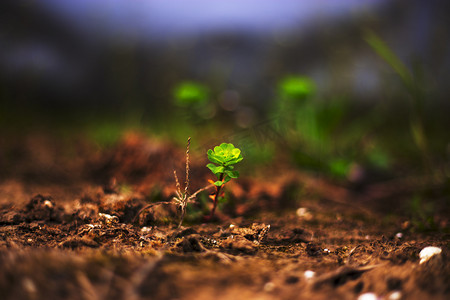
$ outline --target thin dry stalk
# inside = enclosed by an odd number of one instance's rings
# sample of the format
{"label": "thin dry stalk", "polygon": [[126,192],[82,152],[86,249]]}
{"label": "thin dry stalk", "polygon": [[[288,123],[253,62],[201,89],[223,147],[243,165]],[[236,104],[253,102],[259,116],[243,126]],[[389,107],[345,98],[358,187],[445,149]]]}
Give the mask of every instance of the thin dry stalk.
{"label": "thin dry stalk", "polygon": [[189,186],[189,182],[190,164],[190,145],[191,137],[189,137],[187,142],[186,159],[186,173],[185,190],[185,194],[188,194]]}
{"label": "thin dry stalk", "polygon": [[175,190],[176,196],[172,198],[172,202],[165,201],[156,203],[152,203],[146,206],[140,210],[134,219],[136,221],[141,213],[145,210],[152,207],[156,205],[163,204],[173,203],[180,207],[181,213],[180,221],[177,227],[181,227],[186,213],[186,208],[188,203],[192,203],[195,202],[196,197],[199,193],[208,189],[214,186],[213,183],[207,186],[198,190],[191,195],[189,195],[190,179],[189,177],[190,173],[190,142],[191,138],[189,137],[187,142],[186,159],[186,176],[184,192],[182,191],[180,183],[177,174],[175,170],[173,171],[176,184],[176,192]]}
{"label": "thin dry stalk", "polygon": [[189,191],[190,181],[189,177],[190,173],[190,144],[191,138],[189,137],[187,142],[186,159],[186,174],[185,187],[184,192],[181,191],[181,187],[175,170],[174,171],[174,175],[176,183],[176,197],[173,198],[173,202],[180,207],[181,213],[180,221],[177,227],[181,227],[183,221],[185,216],[187,204],[195,202],[197,194],[213,186],[214,185],[209,185],[196,191],[196,192],[189,196]]}

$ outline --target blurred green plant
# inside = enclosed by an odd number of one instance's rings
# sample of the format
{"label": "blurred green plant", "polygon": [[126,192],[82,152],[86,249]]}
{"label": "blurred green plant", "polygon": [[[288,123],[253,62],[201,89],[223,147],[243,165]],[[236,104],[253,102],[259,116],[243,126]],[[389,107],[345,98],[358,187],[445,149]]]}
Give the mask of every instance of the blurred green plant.
{"label": "blurred green plant", "polygon": [[279,82],[278,87],[279,92],[282,97],[286,99],[301,100],[306,98],[314,94],[316,89],[316,86],[314,81],[307,77],[293,76],[289,76],[284,78]]}
{"label": "blurred green plant", "polygon": [[409,210],[411,215],[411,221],[412,229],[419,232],[434,231],[438,230],[438,226],[435,221],[434,217],[435,211],[436,213],[434,206],[432,202],[424,203],[422,195],[416,194],[411,198]]}
{"label": "blurred green plant", "polygon": [[182,106],[201,105],[206,103],[208,99],[208,89],[203,85],[199,83],[189,81],[185,81],[180,83],[179,85],[175,87],[174,91],[174,95],[176,104]]}
{"label": "blurred green plant", "polygon": [[315,171],[323,172],[337,178],[348,178],[351,171],[352,165],[363,163],[378,164],[388,163],[389,159],[385,157],[385,161],[381,162],[381,158],[372,153],[375,148],[380,149],[379,147],[365,147],[363,138],[372,128],[376,119],[371,111],[364,115],[351,115],[351,108],[350,103],[346,97],[335,96],[331,99],[320,99],[316,98],[317,87],[313,80],[304,76],[290,76],[282,79],[278,84],[278,111],[279,119],[287,140],[292,146],[293,160],[301,167]]}
{"label": "blurred green plant", "polygon": [[432,169],[432,165],[428,139],[425,129],[423,114],[423,107],[426,96],[424,82],[418,70],[414,70],[412,73],[400,59],[379,36],[372,31],[366,31],[365,36],[365,40],[374,51],[386,62],[387,62],[400,78],[410,97],[409,114],[409,126],[412,138],[419,151],[420,151],[425,169],[430,171]]}
{"label": "blurred green plant", "polygon": [[[285,128],[284,132],[288,141],[293,144],[293,158],[296,163],[301,166],[308,169],[324,171],[334,175],[345,176],[345,171],[341,164],[337,163],[338,159],[334,156],[337,145],[332,137],[339,125],[346,112],[346,103],[337,99],[333,101],[320,101],[315,97],[317,88],[315,82],[310,78],[303,76],[289,76],[280,80],[278,84],[278,107],[277,111],[281,123],[280,127]],[[343,162],[340,157],[338,161]]]}
{"label": "blurred green plant", "polygon": [[214,193],[210,197],[213,201],[213,207],[211,211],[211,219],[214,215],[215,211],[218,201],[219,197],[222,196],[221,191],[225,184],[233,178],[239,178],[239,172],[234,169],[234,165],[238,163],[243,160],[240,149],[234,147],[234,145],[230,143],[223,143],[219,146],[214,147],[214,150],[210,149],[207,151],[208,159],[212,162],[206,165],[217,178],[217,181],[211,181],[211,183],[215,185],[216,189]]}
{"label": "blurred green plant", "polygon": [[209,98],[209,92],[208,88],[204,85],[200,83],[191,81],[185,81],[178,84],[173,90],[174,102],[177,107],[179,107],[182,114],[190,123],[195,124],[210,118],[214,115],[216,108],[211,102]]}

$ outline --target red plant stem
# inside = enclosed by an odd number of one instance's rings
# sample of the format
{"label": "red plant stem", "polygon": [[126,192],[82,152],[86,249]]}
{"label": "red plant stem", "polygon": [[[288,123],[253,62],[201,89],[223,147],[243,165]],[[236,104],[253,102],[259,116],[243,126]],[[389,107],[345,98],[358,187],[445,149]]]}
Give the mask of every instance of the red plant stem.
{"label": "red plant stem", "polygon": [[[223,184],[220,186],[216,186],[216,191],[214,195],[213,204],[213,208],[212,208],[210,217],[212,218],[214,216],[215,210],[217,206],[219,194],[222,186],[223,186]],[[224,176],[224,174],[223,172],[220,176],[219,181],[222,181]]]}

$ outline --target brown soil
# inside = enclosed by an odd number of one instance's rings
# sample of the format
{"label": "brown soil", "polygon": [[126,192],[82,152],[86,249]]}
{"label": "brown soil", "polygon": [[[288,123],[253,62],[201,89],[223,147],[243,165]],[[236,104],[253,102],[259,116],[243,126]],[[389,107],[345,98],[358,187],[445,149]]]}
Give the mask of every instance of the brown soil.
{"label": "brown soil", "polygon": [[[433,217],[437,228],[430,232],[417,231],[403,212],[418,180],[405,179],[369,186],[358,192],[323,178],[309,175],[290,168],[281,162],[276,167],[269,167],[271,178],[259,176],[242,177],[226,186],[229,201],[221,207],[214,221],[202,222],[199,204],[196,218],[188,216],[181,228],[177,228],[179,214],[175,205],[165,203],[157,204],[140,211],[150,203],[170,201],[175,191],[172,169],[177,168],[179,174],[183,173],[184,151],[167,143],[154,142],[132,133],[112,150],[95,150],[81,143],[71,149],[76,153],[66,154],[44,137],[34,137],[2,150],[0,157],[7,157],[8,151],[20,149],[22,154],[14,162],[14,166],[3,161],[0,185],[0,299],[310,299],[355,299],[365,293],[373,293],[382,299],[450,299],[450,277],[449,238],[446,199]],[[191,174],[192,191],[205,185],[208,175],[204,159],[194,153]],[[443,253],[419,265],[419,252],[426,246],[441,246]]]}

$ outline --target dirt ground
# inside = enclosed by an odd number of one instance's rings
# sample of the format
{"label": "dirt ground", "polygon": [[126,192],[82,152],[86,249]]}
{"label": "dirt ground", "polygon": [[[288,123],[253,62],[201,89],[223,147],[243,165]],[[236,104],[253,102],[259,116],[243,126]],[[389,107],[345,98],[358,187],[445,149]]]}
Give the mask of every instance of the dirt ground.
{"label": "dirt ground", "polygon": [[[404,212],[414,190],[421,186],[430,186],[426,178],[401,178],[357,188],[294,169],[280,161],[276,166],[265,166],[272,176],[268,178],[261,175],[243,176],[226,186],[228,202],[221,205],[215,220],[206,222],[202,217],[210,204],[193,204],[182,227],[177,228],[179,213],[176,206],[168,203],[175,191],[172,168],[183,174],[184,150],[168,143],[131,134],[110,150],[93,148],[79,141],[67,150],[60,148],[59,143],[44,136],[34,135],[0,149],[0,299],[303,299],[357,299],[370,292],[377,297],[367,299],[450,299],[450,278],[448,198],[437,203],[433,230],[418,230]],[[192,192],[204,186],[209,176],[205,159],[193,153],[191,169]],[[443,252],[420,265],[419,253],[426,246],[440,247]]]}

